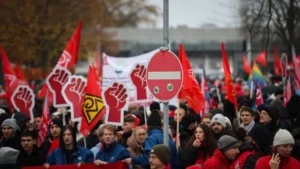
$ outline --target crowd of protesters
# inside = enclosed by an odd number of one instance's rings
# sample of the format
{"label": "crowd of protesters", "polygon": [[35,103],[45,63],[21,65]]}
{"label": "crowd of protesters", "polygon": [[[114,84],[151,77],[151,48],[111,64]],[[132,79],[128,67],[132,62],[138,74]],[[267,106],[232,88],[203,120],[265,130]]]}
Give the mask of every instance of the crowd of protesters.
{"label": "crowd of protesters", "polygon": [[[105,124],[103,120],[100,120],[84,141],[83,137],[79,132],[79,124],[71,120],[68,108],[51,109],[51,119],[48,126],[49,130],[48,135],[42,143],[38,145],[38,132],[41,124],[42,102],[37,99],[35,107],[34,123],[29,123],[28,117],[21,112],[10,111],[6,98],[0,98],[0,122],[1,126],[0,139],[0,168],[20,168],[26,166],[43,166],[50,169],[52,165],[62,165],[75,164],[79,167],[85,163],[93,163],[98,166],[121,161],[133,169],[163,169],[167,168],[174,169],[294,169],[300,169],[300,108],[300,96],[295,94],[285,105],[283,101],[283,90],[279,87],[280,82],[273,81],[266,87],[275,86],[277,90],[263,92],[264,104],[255,105],[255,98],[250,98],[250,90],[247,84],[238,78],[234,85],[237,94],[238,106],[237,112],[232,103],[224,97],[224,91],[221,85],[215,86],[211,83],[207,84],[210,98],[208,112],[200,116],[182,99],[180,105],[169,105],[169,142],[168,146],[163,145],[163,115],[159,102],[151,102],[149,115],[144,118],[145,114],[144,108],[134,104],[129,106],[128,111],[124,112],[124,122],[122,126],[116,126],[109,124]],[[179,123],[179,135],[177,135],[177,123]]]}

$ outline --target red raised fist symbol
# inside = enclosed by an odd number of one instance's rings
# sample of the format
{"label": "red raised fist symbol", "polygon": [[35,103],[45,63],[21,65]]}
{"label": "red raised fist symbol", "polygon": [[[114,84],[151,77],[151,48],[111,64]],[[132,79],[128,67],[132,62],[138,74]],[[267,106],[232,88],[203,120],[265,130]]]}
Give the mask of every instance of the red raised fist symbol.
{"label": "red raised fist symbol", "polygon": [[21,85],[17,87],[12,96],[12,102],[13,104],[15,109],[20,112],[25,113],[31,120],[33,119],[33,115],[34,99],[35,98],[34,94],[32,90],[29,86]]}
{"label": "red raised fist symbol", "polygon": [[65,99],[70,105],[73,112],[73,115],[74,119],[79,118],[82,116],[83,107],[85,94],[86,94],[86,80],[81,76],[76,76],[74,75],[69,77],[68,81],[64,86],[62,90],[63,90],[62,92]]}
{"label": "red raised fist symbol", "polygon": [[135,86],[136,88],[136,92],[137,100],[146,100],[147,98],[147,94],[146,89],[147,85],[146,78],[146,72],[147,70],[144,65],[141,65],[137,64],[134,68],[130,74],[130,77],[132,82]]}
{"label": "red raised fist symbol", "polygon": [[109,110],[108,113],[107,121],[112,122],[110,123],[120,124],[123,114],[121,110],[123,109],[127,102],[128,94],[127,96],[127,91],[126,89],[122,84],[114,83],[112,86],[107,89],[104,93],[105,101],[107,105]]}
{"label": "red raised fist symbol", "polygon": [[68,69],[60,67],[56,67],[49,75],[47,79],[46,78],[46,82],[49,88],[53,94],[54,96],[54,101],[53,103],[55,107],[60,107],[69,106],[62,95],[62,89],[64,85],[68,80],[68,79],[71,75],[71,73]]}

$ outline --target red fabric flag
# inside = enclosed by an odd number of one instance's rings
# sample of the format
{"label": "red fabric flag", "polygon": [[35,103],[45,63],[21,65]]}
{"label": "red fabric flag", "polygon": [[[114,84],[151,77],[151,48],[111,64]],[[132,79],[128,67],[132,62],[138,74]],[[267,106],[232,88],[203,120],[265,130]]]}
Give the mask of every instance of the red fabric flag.
{"label": "red fabric flag", "polygon": [[281,75],[281,66],[279,56],[278,51],[275,45],[274,48],[274,73],[277,75]]}
{"label": "red fabric flag", "polygon": [[243,68],[245,73],[249,75],[252,71],[252,69],[249,62],[248,61],[246,56],[243,56]]}
{"label": "red fabric flag", "polygon": [[5,83],[6,89],[6,97],[9,99],[7,99],[11,107],[12,107],[11,99],[10,99],[15,89],[17,88],[18,84],[18,80],[16,75],[11,66],[7,56],[3,47],[1,45],[0,47],[0,53],[2,60],[3,70]]}
{"label": "red fabric flag", "polygon": [[258,84],[256,87],[256,107],[263,104],[264,102],[263,103],[262,93],[260,88]]}
{"label": "red fabric flag", "polygon": [[[128,169],[128,165],[127,165],[121,161],[113,163],[97,166],[94,164],[82,164],[80,167],[80,169]],[[70,165],[56,165],[50,166],[50,169],[78,169],[77,164],[74,164]],[[37,166],[35,167],[22,167],[22,169],[45,169],[45,166]]]}
{"label": "red fabric flag", "polygon": [[47,154],[47,156],[54,150],[60,146],[59,139],[56,139],[52,141],[51,146]]}
{"label": "red fabric flag", "polygon": [[[66,47],[57,63],[55,67],[59,66],[64,67],[68,69],[72,68],[76,63],[77,62],[78,52],[80,41],[81,32],[82,26],[82,21],[80,21],[80,22],[74,33],[72,37],[69,41]],[[45,97],[46,92],[48,88],[46,84],[47,83],[45,83],[39,94],[40,97],[43,98]],[[50,98],[50,95],[49,96]]]}
{"label": "red fabric flag", "polygon": [[222,50],[222,55],[223,65],[225,81],[226,89],[226,98],[235,105],[236,110],[237,108],[237,104],[236,93],[234,89],[231,73],[230,68],[228,61],[227,56],[224,45],[224,43],[221,44]]}
{"label": "red fabric flag", "polygon": [[296,92],[299,88],[300,90],[300,67],[297,60],[296,53],[294,47],[292,47],[292,52],[293,66],[294,66],[293,69],[294,73],[295,85],[295,90]]}
{"label": "red fabric flag", "polygon": [[15,66],[15,70],[14,68],[15,72],[15,73],[18,79],[18,84],[23,85],[28,85],[28,81],[19,65],[16,63]]}
{"label": "red fabric flag", "polygon": [[288,80],[284,96],[284,105],[286,105],[288,103],[292,96],[292,89],[291,80],[289,76]]}
{"label": "red fabric flag", "polygon": [[44,101],[42,117],[42,121],[40,127],[38,138],[38,146],[40,146],[44,140],[47,135],[48,130],[49,118],[50,113],[49,111],[48,100],[48,96],[49,92],[47,90],[46,96]]}
{"label": "red fabric flag", "polygon": [[105,113],[105,109],[103,101],[101,97],[101,92],[100,87],[98,84],[98,80],[97,75],[95,69],[91,66],[89,66],[89,69],[87,83],[86,92],[83,109],[82,122],[80,132],[86,137],[98,122],[104,115]]}
{"label": "red fabric flag", "polygon": [[266,50],[264,50],[260,53],[259,54],[256,58],[255,61],[259,63],[265,67],[267,66],[267,65]]}
{"label": "red fabric flag", "polygon": [[192,69],[185,52],[182,44],[180,44],[179,57],[180,60],[182,65],[184,77],[183,81],[183,85],[179,95],[179,98],[183,98],[187,100],[188,106],[192,108],[195,112],[199,114],[204,107],[205,101],[204,95],[203,94],[196,79]]}

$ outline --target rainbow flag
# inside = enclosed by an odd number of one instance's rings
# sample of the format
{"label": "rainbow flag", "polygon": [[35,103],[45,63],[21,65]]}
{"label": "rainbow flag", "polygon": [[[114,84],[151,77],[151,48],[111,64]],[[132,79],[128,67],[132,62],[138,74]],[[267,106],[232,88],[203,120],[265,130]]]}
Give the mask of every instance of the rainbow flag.
{"label": "rainbow flag", "polygon": [[260,88],[262,88],[266,86],[267,84],[263,76],[261,71],[256,63],[257,62],[254,62],[253,67],[251,74],[250,74],[248,79],[248,83],[251,84],[252,81],[256,84],[260,86]]}

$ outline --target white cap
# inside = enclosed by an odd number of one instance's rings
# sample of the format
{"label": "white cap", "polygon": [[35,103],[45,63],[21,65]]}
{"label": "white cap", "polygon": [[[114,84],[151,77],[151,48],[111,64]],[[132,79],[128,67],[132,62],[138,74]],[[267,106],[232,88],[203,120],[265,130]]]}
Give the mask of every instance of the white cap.
{"label": "white cap", "polygon": [[293,137],[289,131],[285,129],[279,129],[275,135],[274,138],[273,145],[274,147],[280,145],[291,144],[295,144],[295,141]]}

